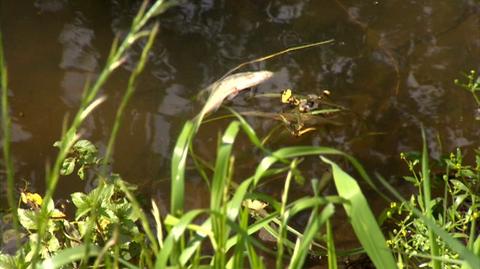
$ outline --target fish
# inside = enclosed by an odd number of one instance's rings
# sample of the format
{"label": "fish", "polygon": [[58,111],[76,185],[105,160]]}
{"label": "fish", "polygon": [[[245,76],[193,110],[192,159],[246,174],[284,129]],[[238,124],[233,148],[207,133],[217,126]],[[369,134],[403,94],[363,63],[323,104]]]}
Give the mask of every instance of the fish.
{"label": "fish", "polygon": [[196,130],[205,116],[205,115],[209,113],[217,110],[226,98],[232,98],[241,91],[255,86],[271,78],[274,73],[270,71],[263,70],[263,71],[244,72],[232,74],[213,83],[204,90],[210,93],[210,94],[204,106],[200,112],[195,118]]}

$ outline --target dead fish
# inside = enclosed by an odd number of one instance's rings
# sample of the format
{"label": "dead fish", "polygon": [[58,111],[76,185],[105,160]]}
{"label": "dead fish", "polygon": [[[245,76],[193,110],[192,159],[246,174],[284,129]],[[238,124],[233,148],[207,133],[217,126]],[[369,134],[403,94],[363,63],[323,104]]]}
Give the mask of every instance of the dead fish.
{"label": "dead fish", "polygon": [[252,72],[245,72],[233,74],[215,82],[206,88],[205,91],[208,91],[210,94],[204,106],[200,112],[196,117],[196,121],[197,129],[205,115],[218,109],[223,102],[227,97],[233,98],[239,91],[253,87],[267,80],[273,76],[273,72],[267,71],[256,71]]}

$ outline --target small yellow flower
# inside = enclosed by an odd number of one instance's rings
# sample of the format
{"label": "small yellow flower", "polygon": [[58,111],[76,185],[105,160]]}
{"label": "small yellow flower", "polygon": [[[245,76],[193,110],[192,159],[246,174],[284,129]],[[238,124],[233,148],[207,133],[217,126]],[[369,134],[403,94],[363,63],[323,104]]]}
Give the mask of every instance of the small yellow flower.
{"label": "small yellow flower", "polygon": [[34,206],[35,207],[40,207],[42,204],[43,200],[41,196],[37,193],[23,192],[21,194],[21,199],[23,203]]}

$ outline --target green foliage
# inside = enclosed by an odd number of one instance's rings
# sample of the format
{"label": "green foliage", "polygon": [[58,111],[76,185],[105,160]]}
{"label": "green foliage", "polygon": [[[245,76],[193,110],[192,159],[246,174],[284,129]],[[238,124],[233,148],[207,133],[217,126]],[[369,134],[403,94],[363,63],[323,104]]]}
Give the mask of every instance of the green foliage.
{"label": "green foliage", "polygon": [[[75,167],[78,167],[77,175],[83,180],[85,177],[85,172],[87,168],[92,167],[100,163],[101,159],[97,157],[98,151],[96,147],[89,141],[85,140],[79,140],[73,145],[68,154],[68,157],[64,159],[60,171],[60,175],[69,175],[73,173]],[[54,146],[58,147],[60,146],[60,142],[54,142]]]}
{"label": "green foliage", "polygon": [[[126,261],[140,258],[140,247],[145,243],[145,237],[138,228],[137,222],[139,217],[122,189],[121,184],[126,185],[118,175],[112,174],[107,180],[107,184],[98,186],[88,193],[77,192],[70,195],[75,208],[75,218],[70,220],[58,209],[54,205],[52,200],[47,201],[48,218],[43,220],[45,224],[47,233],[42,240],[39,252],[41,259],[52,259],[63,265],[64,259],[59,258],[67,255],[74,250],[58,252],[63,249],[76,248],[80,247],[84,240],[87,233],[88,225],[94,211],[98,212],[90,243],[96,248],[105,244],[112,238],[116,238],[115,244],[121,258]],[[22,201],[25,207],[18,209],[18,216],[25,235],[29,240],[20,248],[19,253],[25,253],[25,259],[21,262],[13,257],[4,256],[6,261],[13,261],[17,263],[24,262],[28,264],[33,262],[34,252],[39,239],[37,218],[41,217],[39,209],[44,201],[38,194],[22,193]],[[95,147],[88,141],[83,141],[79,145],[85,146],[78,151],[78,159],[85,160],[98,160]],[[135,190],[130,185],[129,190]],[[100,203],[96,203],[97,198]]]}
{"label": "green foliage", "polygon": [[[445,232],[461,242],[470,250],[474,250],[474,242],[480,235],[477,222],[480,215],[479,209],[480,205],[480,156],[478,151],[476,157],[476,165],[472,167],[464,164],[461,152],[458,148],[456,154],[450,154],[449,158],[444,160],[445,168],[444,174],[437,177],[437,181],[443,182],[444,195],[432,199],[429,206],[432,212],[433,221]],[[418,194],[410,196],[410,200],[398,203],[392,202],[386,214],[393,227],[390,230],[390,238],[387,242],[396,254],[403,267],[408,268],[424,263],[428,263],[432,256],[428,254],[432,247],[429,234],[433,229],[422,219],[418,217],[412,209],[416,208],[423,212],[426,210],[425,201],[423,197],[424,191],[422,187],[424,178],[418,175],[417,167],[420,162],[416,159],[408,158],[406,154],[402,154],[401,158],[405,161],[413,176],[404,178],[418,188]],[[442,268],[461,268],[462,264],[459,260],[461,255],[458,250],[453,248],[451,243],[436,236],[439,254],[435,259],[442,263]]]}
{"label": "green foliage", "polygon": [[339,196],[347,201],[343,204],[356,235],[360,242],[374,264],[378,268],[395,268],[396,264],[392,255],[392,254],[388,248],[384,237],[370,208],[367,201],[360,188],[357,182],[346,173],[336,164],[325,158],[323,160],[332,166],[335,185]]}
{"label": "green foliage", "polygon": [[467,74],[463,74],[467,81],[463,82],[462,82],[458,79],[455,80],[454,83],[460,86],[471,93],[478,107],[480,107],[480,100],[477,92],[480,91],[480,76],[477,76],[477,72],[474,70],[469,70],[471,71]]}

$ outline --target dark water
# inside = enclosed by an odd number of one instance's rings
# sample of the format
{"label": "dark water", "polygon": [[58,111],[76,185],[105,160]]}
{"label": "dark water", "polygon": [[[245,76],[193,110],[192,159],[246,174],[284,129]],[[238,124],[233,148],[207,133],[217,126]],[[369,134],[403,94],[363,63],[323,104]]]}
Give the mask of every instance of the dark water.
{"label": "dark water", "polygon": [[[127,110],[116,148],[113,169],[160,201],[168,201],[170,158],[172,147],[183,123],[199,109],[193,98],[198,91],[240,63],[294,46],[330,39],[336,40],[333,44],[290,53],[249,67],[243,70],[267,69],[276,73],[274,79],[258,87],[257,92],[279,92],[287,87],[304,94],[317,93],[327,88],[332,92],[331,100],[352,110],[337,119],[341,126],[326,125],[299,138],[292,138],[287,132],[279,133],[271,147],[300,144],[330,146],[343,150],[357,157],[370,172],[376,171],[394,180],[407,172],[399,158],[400,152],[420,149],[420,125],[425,124],[432,157],[436,158],[458,147],[464,147],[467,154],[478,146],[479,122],[474,120],[475,104],[469,93],[454,85],[453,80],[460,77],[460,72],[480,68],[480,3],[474,1],[432,0],[365,1],[327,0],[269,1],[265,0],[223,1],[188,1],[169,10],[159,18],[161,29],[147,69]],[[63,119],[67,113],[73,114],[78,107],[83,86],[87,78],[94,77],[103,66],[112,38],[126,31],[140,1],[92,1],[42,0],[30,1],[0,0],[0,19],[9,71],[10,100],[13,119],[13,150],[15,161],[16,179],[31,182],[30,189],[43,191],[45,164],[53,160],[56,152],[52,145],[60,136]],[[104,150],[115,112],[125,88],[135,57],[131,58],[102,90],[109,98],[87,121],[82,129],[84,136]],[[199,134],[198,153],[208,160],[214,160],[214,148],[219,133],[227,122],[208,124]],[[245,139],[240,139],[237,153],[239,168],[238,177],[251,174],[261,156],[256,156]],[[230,107],[241,110],[279,111],[279,100],[249,99],[243,94],[234,100]],[[199,178],[193,177],[188,181],[189,204],[208,206],[208,190]],[[87,189],[93,184],[70,177],[60,181],[57,196],[64,197],[74,191]],[[259,134],[265,134],[278,123],[271,120],[251,117],[249,121]],[[321,175],[325,169],[317,160],[310,160],[304,164],[311,177]],[[308,184],[295,190],[297,196],[309,192]],[[142,44],[135,46],[133,55],[138,55]],[[273,193],[281,192],[280,188],[267,188]]]}

